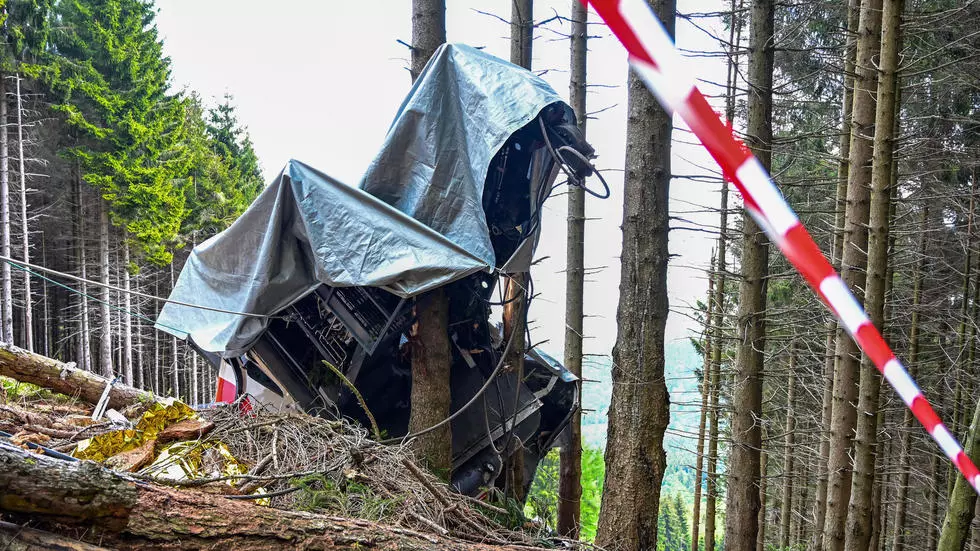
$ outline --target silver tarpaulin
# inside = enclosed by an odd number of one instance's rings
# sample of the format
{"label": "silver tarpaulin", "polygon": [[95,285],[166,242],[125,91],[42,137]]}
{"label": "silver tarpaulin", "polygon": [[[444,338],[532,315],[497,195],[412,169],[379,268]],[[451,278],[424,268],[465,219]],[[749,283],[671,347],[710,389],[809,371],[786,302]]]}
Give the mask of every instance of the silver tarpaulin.
{"label": "silver tarpaulin", "polygon": [[[491,160],[510,135],[533,120],[547,106],[561,99],[542,79],[521,68],[467,46],[449,44],[437,50],[396,115],[383,146],[363,178],[360,189],[347,186],[302,163],[292,160],[240,218],[223,232],[193,248],[170,297],[174,301],[266,316],[276,314],[320,285],[380,287],[403,297],[413,296],[482,270],[491,270],[509,259],[495,259],[482,206],[483,186]],[[268,319],[213,311],[167,303],[158,317],[157,327],[181,338],[190,337],[199,348],[229,357],[243,354],[267,327]]]}

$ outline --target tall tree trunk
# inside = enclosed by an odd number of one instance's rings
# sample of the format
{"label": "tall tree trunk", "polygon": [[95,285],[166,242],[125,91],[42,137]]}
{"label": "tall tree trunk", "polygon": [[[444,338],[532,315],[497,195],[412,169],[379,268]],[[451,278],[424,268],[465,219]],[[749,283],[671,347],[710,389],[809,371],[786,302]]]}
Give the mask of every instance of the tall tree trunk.
{"label": "tall tree trunk", "polygon": [[[913,417],[910,409],[905,408],[901,436],[901,448],[899,462],[899,478],[897,489],[895,512],[892,537],[892,551],[903,551],[905,543],[907,498],[910,471],[911,435],[913,429]],[[918,254],[913,276],[913,289],[907,363],[911,376],[915,378],[919,361],[920,319],[920,309],[922,293],[922,275],[926,254],[925,238],[928,221],[929,204],[927,199],[923,203],[920,219]]]}
{"label": "tall tree trunk", "polygon": [[[940,491],[928,491],[930,501],[929,505],[927,525],[927,542],[926,549],[930,550],[935,549],[938,538],[938,529],[939,507]],[[931,478],[937,488],[942,484],[941,478],[940,457],[938,452],[934,452],[932,457],[931,468]]]}
{"label": "tall tree trunk", "polygon": [[[16,76],[16,84],[17,114],[19,176],[20,182],[20,195],[22,238],[21,246],[23,259],[26,263],[30,263],[29,244],[29,228],[27,210],[27,195],[23,140],[22,101],[19,75]],[[23,274],[24,311],[23,320],[24,327],[22,344],[28,351],[34,351],[33,304],[33,299],[31,287],[31,274],[25,270]]]}
{"label": "tall tree trunk", "polygon": [[76,164],[72,177],[72,184],[74,188],[75,221],[74,232],[75,259],[79,276],[82,280],[80,284],[80,295],[75,295],[78,301],[78,335],[76,343],[76,360],[79,366],[86,370],[91,370],[89,313],[88,302],[87,270],[87,264],[85,240],[85,204],[80,175]]}
{"label": "tall tree trunk", "polygon": [[[134,358],[134,387],[146,390],[150,386],[145,371],[144,352],[143,339],[144,333],[142,327],[143,323],[138,317],[135,321]],[[136,312],[139,313],[139,307]],[[211,400],[207,400],[209,403]]]}
{"label": "tall tree trunk", "polygon": [[[516,374],[518,381],[524,378],[524,356],[526,344],[525,339],[527,297],[526,291],[530,277],[529,273],[514,274],[507,280],[505,294],[506,305],[503,312],[503,321],[505,335],[515,340],[507,360],[508,370]],[[533,0],[512,0],[510,47],[510,62],[531,70],[531,59],[533,24]],[[509,445],[514,448],[503,467],[506,474],[505,495],[522,504],[525,498],[525,487],[531,482],[525,480],[524,443],[515,437]]]}
{"label": "tall tree trunk", "polygon": [[512,10],[511,22],[510,62],[530,70],[532,61],[533,17],[533,0],[511,0]]}
{"label": "tall tree trunk", "polygon": [[699,551],[699,540],[704,454],[705,435],[710,389],[709,380],[711,369],[712,347],[712,312],[711,301],[714,295],[714,285],[717,275],[715,271],[716,259],[713,254],[711,261],[706,306],[703,357],[703,367],[700,387],[702,398],[696,450],[696,456],[693,507],[691,525],[692,534],[691,539],[692,551]]}
{"label": "tall tree trunk", "polygon": [[[580,403],[582,395],[582,381],[584,269],[585,213],[584,191],[576,185],[568,188],[566,292],[564,366],[580,378],[576,384]],[[557,528],[559,534],[572,539],[578,539],[580,532],[581,504],[581,463],[582,449],[581,426],[581,410],[579,406],[573,413],[567,429],[569,437],[560,452],[560,465]],[[588,12],[586,5],[578,0],[571,0],[570,91],[570,102],[575,112],[578,126],[584,137],[587,123],[586,92],[587,41],[588,33],[587,24]]]}
{"label": "tall tree trunk", "polygon": [[[42,323],[43,331],[43,354],[49,357],[55,357],[52,342],[60,341],[60,331],[57,329],[63,324],[61,320],[55,321],[50,316],[50,306],[49,287],[47,282],[42,282],[42,315],[43,319]],[[41,246],[42,265],[50,265],[48,262],[45,239],[42,232]]]}
{"label": "tall tree trunk", "polygon": [[123,298],[123,307],[125,311],[122,316],[123,324],[123,343],[122,347],[124,380],[129,385],[134,385],[133,336],[133,316],[128,313],[133,311],[132,297],[130,293],[131,289],[130,262],[130,245],[124,233],[122,247]]}
{"label": "tall tree trunk", "polygon": [[790,350],[789,379],[787,385],[787,399],[784,444],[784,451],[782,472],[783,476],[783,483],[780,510],[780,529],[779,544],[780,548],[788,548],[790,544],[790,518],[792,514],[794,479],[794,453],[796,424],[795,411],[795,396],[797,360],[797,341],[795,336]]}
{"label": "tall tree trunk", "polygon": [[110,379],[113,375],[111,320],[109,281],[110,273],[109,250],[109,231],[110,225],[108,213],[108,205],[100,199],[100,227],[99,250],[100,280],[101,284],[100,291],[100,321],[99,364],[102,374]]}
{"label": "tall tree trunk", "polygon": [[[964,477],[956,473],[953,490],[948,503],[939,541],[937,551],[963,551],[968,538],[970,526],[973,518],[977,500],[976,492]],[[977,457],[977,453],[980,449],[980,400],[975,406],[973,418],[966,441],[966,454],[970,457]]]}
{"label": "tall tree trunk", "polygon": [[[449,389],[451,358],[448,330],[440,333],[433,332],[422,335],[422,328],[447,328],[449,303],[443,288],[438,288],[423,295],[416,300],[418,333],[419,337],[412,354],[412,365],[413,377],[409,431],[413,432],[426,429],[444,420],[450,413],[450,398]],[[446,423],[442,427],[416,438],[413,447],[428,468],[447,481],[451,473],[452,454],[450,424]]]}
{"label": "tall tree trunk", "polygon": [[[178,340],[175,336],[171,338],[172,366],[172,383],[171,396],[181,400],[180,368],[178,354]],[[175,269],[174,264],[172,261],[169,267],[170,271],[170,292],[175,286]]]}
{"label": "tall tree trunk", "polygon": [[445,0],[412,0],[412,33],[411,66],[410,71],[412,82],[416,80],[424,67],[437,48],[446,41]]}
{"label": "tall tree trunk", "polygon": [[[877,87],[877,74],[874,62],[879,50],[881,35],[881,0],[866,0],[861,7],[854,88],[847,203],[842,260],[842,279],[861,301],[865,285],[870,207],[871,168]],[[850,455],[857,418],[856,400],[860,353],[857,346],[842,327],[837,334],[837,369],[835,375],[832,415],[830,453],[828,459],[828,491],[823,540],[823,549],[827,551],[840,551],[844,548],[852,474]]]}
{"label": "tall tree trunk", "polygon": [[[10,258],[11,248],[10,199],[9,174],[9,134],[7,130],[8,112],[8,105],[6,89],[6,74],[0,72],[0,251],[5,257]],[[13,321],[12,278],[10,265],[6,262],[2,262],[0,288],[0,337],[5,342],[14,344]]]}
{"label": "tall tree trunk", "polygon": [[[527,344],[525,339],[526,305],[526,286],[528,279],[525,274],[514,274],[506,280],[504,296],[503,323],[503,331],[509,341],[513,340],[510,350],[504,360],[507,371],[515,375],[515,380],[520,381],[524,379],[524,355]],[[505,482],[504,487],[505,495],[519,503],[523,503],[526,497],[525,488],[531,482],[525,479],[524,442],[511,429],[511,439],[507,445],[509,456],[504,463]],[[516,412],[517,397],[515,395],[515,409],[509,426],[513,427],[517,425]]]}
{"label": "tall tree trunk", "polygon": [[[759,531],[760,491],[760,452],[762,445],[761,427],[758,420],[762,418],[762,385],[765,342],[765,319],[768,265],[768,240],[752,218],[743,214],[742,280],[740,286],[738,317],[738,341],[732,404],[731,436],[732,440],[729,459],[726,507],[726,551],[751,551],[755,549]],[[747,144],[767,171],[771,168],[772,120],[772,87],[774,56],[774,0],[754,0],[751,7],[749,59],[747,76],[748,92]]]}
{"label": "tall tree trunk", "polygon": [[[877,101],[874,128],[870,215],[865,296],[865,307],[871,321],[876,327],[883,328],[885,321],[885,306],[888,266],[890,198],[891,197],[895,119],[896,76],[899,52],[901,48],[900,27],[904,0],[884,0],[880,38],[881,50],[878,65]],[[870,548],[872,532],[877,438],[878,422],[878,407],[881,379],[875,366],[865,356],[861,366],[856,438],[854,442],[854,468],[845,536],[845,550],[850,551],[863,551]]]}
{"label": "tall tree trunk", "polygon": [[[451,355],[448,340],[448,299],[441,288],[417,298],[416,303],[417,322],[415,328],[416,347],[412,355],[412,404],[408,427],[409,432],[417,432],[431,427],[449,416],[451,407],[450,386]],[[414,82],[436,49],[446,41],[445,0],[413,0],[412,23],[412,78]],[[452,446],[450,427],[448,423],[439,429],[429,432],[414,440],[413,447],[431,470],[448,479],[451,472]]]}
{"label": "tall tree trunk", "polygon": [[[656,549],[661,484],[666,466],[663,438],[669,422],[669,398],[664,377],[664,334],[668,311],[666,280],[669,253],[667,243],[669,225],[668,203],[670,176],[671,115],[665,112],[635,74],[630,72],[628,83],[627,145],[624,184],[623,240],[617,340],[613,352],[613,389],[609,412],[608,438],[605,453],[606,473],[596,541],[598,545],[627,551]],[[672,36],[676,11],[674,0],[656,0],[648,3]]]}
{"label": "tall tree trunk", "polygon": [[[720,418],[719,395],[722,354],[724,350],[725,294],[727,279],[727,260],[728,180],[723,178],[720,194],[717,282],[711,304],[713,311],[713,344],[708,377],[709,405],[708,452],[706,474],[706,489],[704,551],[714,551],[718,483],[717,476],[719,426]],[[729,51],[726,81],[726,119],[730,125],[734,122],[741,37],[741,18],[736,11],[736,0],[730,0],[731,23],[729,34]]]}
{"label": "tall tree trunk", "polygon": [[760,454],[760,481],[759,485],[760,505],[758,516],[759,529],[758,530],[756,545],[756,551],[765,551],[766,531],[767,521],[766,523],[767,509],[767,483],[768,479],[767,475],[769,454],[763,449]]}
{"label": "tall tree trunk", "polygon": [[[161,369],[162,371],[160,336],[161,331],[153,330],[153,357],[152,388],[153,392],[158,395],[163,396],[163,390],[161,382]],[[160,297],[160,273],[156,272],[154,284],[154,296]],[[159,309],[162,305],[158,303],[153,306],[157,308],[156,314],[159,315]]]}
{"label": "tall tree trunk", "polygon": [[[840,270],[843,245],[843,235],[846,210],[850,147],[850,135],[853,101],[854,76],[856,57],[857,36],[860,12],[860,0],[848,0],[846,42],[844,58],[842,113],[835,207],[835,220],[831,258],[835,268]],[[810,548],[816,549],[820,548],[827,504],[827,490],[828,478],[827,467],[830,450],[830,439],[827,433],[832,421],[832,406],[834,383],[838,359],[835,345],[838,328],[836,319],[832,315],[827,324],[827,335],[825,353],[824,386],[822,398],[821,437],[818,459],[816,497],[813,507],[815,528]]]}

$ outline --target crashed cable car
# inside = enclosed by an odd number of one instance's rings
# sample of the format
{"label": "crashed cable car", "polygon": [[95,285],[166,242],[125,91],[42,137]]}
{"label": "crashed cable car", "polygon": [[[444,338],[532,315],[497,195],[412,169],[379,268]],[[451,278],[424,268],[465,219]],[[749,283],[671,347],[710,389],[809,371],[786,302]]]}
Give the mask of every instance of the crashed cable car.
{"label": "crashed cable car", "polygon": [[562,172],[575,184],[591,174],[593,151],[576,127],[574,113],[543,80],[526,70],[467,46],[448,44],[436,51],[400,108],[381,149],[357,188],[345,185],[299,161],[291,161],[230,228],[193,248],[169,299],[205,308],[166,303],[156,327],[187,340],[219,370],[218,401],[249,400],[259,404],[368,421],[354,395],[323,362],[333,365],[359,390],[382,430],[390,437],[406,436],[411,405],[411,333],[414,297],[442,286],[448,299],[451,352],[451,411],[472,403],[452,420],[452,483],[458,491],[472,496],[502,481],[503,454],[524,453],[525,483],[530,484],[539,461],[553,447],[579,403],[576,377],[542,351],[527,350],[523,375],[497,368],[506,347],[502,332],[490,318],[499,276],[528,272],[540,230],[540,210]]}

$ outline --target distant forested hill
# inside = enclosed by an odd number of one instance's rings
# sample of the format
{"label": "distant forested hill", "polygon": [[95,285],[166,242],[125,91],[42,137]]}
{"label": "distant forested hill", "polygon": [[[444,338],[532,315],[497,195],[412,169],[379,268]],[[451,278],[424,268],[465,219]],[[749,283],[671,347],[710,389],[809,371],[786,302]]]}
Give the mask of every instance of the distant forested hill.
{"label": "distant forested hill", "polygon": [[[667,494],[682,493],[688,499],[693,490],[694,474],[693,470],[695,441],[698,429],[700,397],[695,370],[701,367],[702,358],[692,344],[685,339],[667,342],[665,350],[666,359],[665,374],[671,402],[671,423],[664,441],[668,457],[668,468],[664,481],[664,488]],[[607,420],[612,387],[610,356],[589,356],[583,366],[584,385],[583,396],[583,438],[585,446],[603,448],[606,442]]]}

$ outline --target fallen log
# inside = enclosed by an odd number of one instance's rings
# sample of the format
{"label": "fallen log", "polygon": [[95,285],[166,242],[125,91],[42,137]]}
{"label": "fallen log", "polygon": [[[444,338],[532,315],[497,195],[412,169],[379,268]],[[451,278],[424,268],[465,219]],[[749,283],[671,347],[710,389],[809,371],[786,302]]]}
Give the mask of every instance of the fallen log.
{"label": "fallen log", "polygon": [[295,511],[285,511],[189,490],[182,491],[140,483],[86,461],[71,463],[33,454],[16,447],[0,443],[0,512],[36,522],[45,522],[45,530],[55,532],[54,526],[92,526],[94,530],[86,531],[86,539],[114,549],[182,550],[187,549],[239,549],[280,551],[284,548],[339,550],[365,549],[432,551],[478,551],[531,549],[523,546],[489,546],[382,525],[368,521],[345,519]]}
{"label": "fallen log", "polygon": [[39,549],[58,551],[112,551],[106,548],[88,544],[77,540],[48,532],[6,522],[0,520],[0,547],[5,551],[35,551]]}
{"label": "fallen log", "polygon": [[[30,383],[71,397],[75,397],[92,404],[97,404],[108,382],[106,378],[78,368],[71,364],[61,362],[8,344],[0,343],[0,375],[9,377],[25,383]],[[109,393],[108,407],[119,410],[141,402],[151,402],[157,400],[152,394],[117,382]]]}

